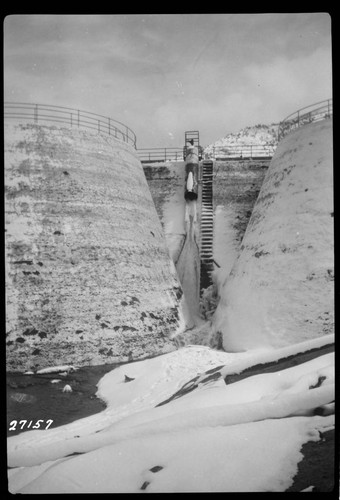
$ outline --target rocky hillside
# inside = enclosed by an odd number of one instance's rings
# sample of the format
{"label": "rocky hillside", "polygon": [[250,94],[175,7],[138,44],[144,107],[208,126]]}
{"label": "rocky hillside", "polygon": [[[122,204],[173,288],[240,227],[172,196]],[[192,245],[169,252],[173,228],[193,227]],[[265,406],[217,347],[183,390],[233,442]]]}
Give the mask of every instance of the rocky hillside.
{"label": "rocky hillside", "polygon": [[252,126],[245,127],[236,133],[230,133],[204,148],[204,153],[209,156],[213,154],[214,150],[219,152],[219,154],[228,153],[232,153],[233,151],[240,150],[246,146],[251,146],[260,148],[269,152],[276,148],[277,144],[277,133],[279,124],[273,123],[269,125],[259,124]]}

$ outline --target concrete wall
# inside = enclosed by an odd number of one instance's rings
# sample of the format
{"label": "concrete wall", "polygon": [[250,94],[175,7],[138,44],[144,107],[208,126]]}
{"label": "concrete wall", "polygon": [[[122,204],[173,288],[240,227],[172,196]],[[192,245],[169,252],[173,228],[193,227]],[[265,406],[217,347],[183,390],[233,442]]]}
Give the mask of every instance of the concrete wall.
{"label": "concrete wall", "polygon": [[170,257],[176,262],[183,245],[186,232],[185,219],[185,200],[184,196],[185,176],[185,162],[168,162],[163,164],[151,164],[143,166],[144,171],[158,216],[163,228]]}
{"label": "concrete wall", "polygon": [[170,337],[181,324],[179,301],[182,291],[172,262],[169,256],[160,222],[140,163],[131,147],[109,136],[103,136],[86,131],[42,126],[5,124],[6,248],[6,309],[7,327],[6,340],[8,369],[33,369],[53,365],[69,363],[82,365],[108,363],[146,357],[175,349],[174,341]]}
{"label": "concrete wall", "polygon": [[305,126],[286,136],[279,144],[266,175],[241,245],[241,252],[222,288],[220,302],[213,319],[214,330],[223,334],[223,345],[226,351],[238,351],[265,346],[278,347],[318,337],[333,332],[334,296],[333,188],[332,121],[326,120]]}
{"label": "concrete wall", "polygon": [[215,281],[219,288],[229,274],[234,263],[240,252],[241,243],[253,209],[270,163],[270,159],[255,160],[232,160],[220,162],[215,160],[214,165],[213,190],[214,224],[214,239],[213,243],[214,259],[220,267],[215,266]]}

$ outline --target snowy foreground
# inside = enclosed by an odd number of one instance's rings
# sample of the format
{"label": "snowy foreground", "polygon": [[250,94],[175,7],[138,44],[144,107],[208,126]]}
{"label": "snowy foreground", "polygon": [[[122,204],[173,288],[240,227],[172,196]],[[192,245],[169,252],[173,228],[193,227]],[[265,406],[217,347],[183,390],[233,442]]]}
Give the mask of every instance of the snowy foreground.
{"label": "snowy foreground", "polygon": [[[8,438],[9,491],[15,493],[212,492],[245,492],[284,491],[291,486],[302,456],[300,450],[305,441],[319,441],[319,431],[323,432],[334,427],[334,416],[331,409],[326,416],[314,415],[314,408],[325,405],[330,409],[334,400],[334,353],[326,354],[296,366],[272,373],[249,376],[237,382],[226,385],[222,377],[242,372],[246,368],[332,343],[334,339],[333,334],[282,349],[253,350],[240,353],[226,353],[203,346],[185,346],[176,351],[155,358],[123,365],[104,376],[99,382],[97,395],[107,403],[107,408],[100,413],[54,429],[30,431]],[[201,374],[194,390],[159,406],[193,378]],[[205,372],[218,367],[221,377],[208,380]]]}

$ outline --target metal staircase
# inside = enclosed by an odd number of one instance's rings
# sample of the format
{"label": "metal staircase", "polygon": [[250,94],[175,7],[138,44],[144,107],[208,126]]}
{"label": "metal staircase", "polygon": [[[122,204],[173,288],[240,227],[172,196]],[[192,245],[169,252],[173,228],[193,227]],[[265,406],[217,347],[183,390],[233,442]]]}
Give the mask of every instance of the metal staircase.
{"label": "metal staircase", "polygon": [[200,230],[200,257],[201,261],[200,278],[200,290],[207,288],[212,284],[211,274],[214,268],[213,261],[213,161],[209,160],[204,160],[202,163],[202,197]]}

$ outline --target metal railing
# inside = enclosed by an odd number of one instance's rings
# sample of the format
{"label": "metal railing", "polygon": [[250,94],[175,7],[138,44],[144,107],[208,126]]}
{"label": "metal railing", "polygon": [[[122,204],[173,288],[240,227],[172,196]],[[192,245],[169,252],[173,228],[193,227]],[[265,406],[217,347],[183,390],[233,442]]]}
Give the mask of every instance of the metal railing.
{"label": "metal railing", "polygon": [[280,122],[278,130],[278,142],[286,135],[296,129],[304,125],[309,123],[326,119],[331,117],[333,114],[332,98],[327,100],[321,101],[309,106],[302,108],[288,116],[284,120]]}
{"label": "metal railing", "polygon": [[107,134],[131,145],[136,149],[136,136],[134,132],[124,124],[114,119],[97,114],[67,107],[40,104],[24,103],[4,102],[4,119],[15,119],[19,120],[32,121],[36,124],[44,122],[60,123],[72,127],[77,127],[95,130],[99,133]]}
{"label": "metal railing", "polygon": [[142,148],[137,150],[138,157],[142,163],[149,163],[153,162],[166,161],[184,161],[183,152],[184,148],[176,147],[170,147],[168,148]]}
{"label": "metal railing", "polygon": [[274,145],[246,145],[224,146],[215,146],[209,147],[204,150],[204,157],[209,158],[213,158],[217,160],[222,159],[247,159],[267,157],[270,158],[272,157],[274,153],[276,148],[276,144]]}

